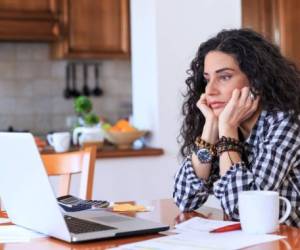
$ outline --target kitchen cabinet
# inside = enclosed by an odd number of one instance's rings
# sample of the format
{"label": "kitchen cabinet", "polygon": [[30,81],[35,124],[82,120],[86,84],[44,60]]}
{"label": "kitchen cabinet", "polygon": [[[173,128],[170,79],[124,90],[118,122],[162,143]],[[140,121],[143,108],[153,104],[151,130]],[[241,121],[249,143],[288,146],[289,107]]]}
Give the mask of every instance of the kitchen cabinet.
{"label": "kitchen cabinet", "polygon": [[283,54],[291,60],[296,63],[299,68],[300,66],[300,49],[299,45],[300,41],[300,31],[299,33],[300,21],[299,17],[300,9],[300,0],[242,0],[242,23],[243,27],[251,28],[264,35],[271,41],[279,46]]}
{"label": "kitchen cabinet", "polygon": [[62,11],[61,22],[65,30],[63,38],[53,45],[53,54],[54,58],[81,59],[123,58],[129,58],[129,0],[62,0],[61,11]]}
{"label": "kitchen cabinet", "polygon": [[58,0],[0,0],[0,40],[15,41],[52,41],[58,39],[60,34],[58,4],[57,6]]}

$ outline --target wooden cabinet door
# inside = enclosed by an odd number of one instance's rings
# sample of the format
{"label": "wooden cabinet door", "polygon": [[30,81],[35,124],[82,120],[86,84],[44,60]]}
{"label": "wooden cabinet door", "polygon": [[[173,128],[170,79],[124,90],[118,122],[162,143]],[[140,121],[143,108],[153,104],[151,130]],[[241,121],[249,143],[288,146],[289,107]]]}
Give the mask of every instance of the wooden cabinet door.
{"label": "wooden cabinet door", "polygon": [[8,13],[11,12],[19,12],[20,16],[28,14],[31,12],[33,15],[35,14],[44,12],[44,15],[48,13],[49,12],[54,12],[55,6],[55,1],[51,0],[2,0],[0,2],[1,12],[4,11]]}
{"label": "wooden cabinet door", "polygon": [[59,27],[58,8],[58,0],[0,0],[0,40],[9,40],[32,41],[52,41],[58,39],[60,31]]}
{"label": "wooden cabinet door", "polygon": [[129,4],[128,0],[66,0],[63,8],[63,12],[65,16],[64,21],[67,32],[66,37],[61,41],[55,44],[54,49],[54,56],[60,58],[74,58],[78,59],[105,58],[129,58]]}
{"label": "wooden cabinet door", "polygon": [[262,34],[271,41],[280,47],[282,53],[300,67],[300,34],[299,30],[300,24],[300,20],[299,16],[300,10],[300,0],[242,0],[242,26],[254,29],[256,31]]}
{"label": "wooden cabinet door", "polygon": [[278,7],[277,0],[242,0],[242,27],[250,28],[264,35],[268,39],[272,42],[278,45],[280,43],[277,31],[279,27],[278,18]]}
{"label": "wooden cabinet door", "polygon": [[300,20],[299,16],[300,12],[300,0],[278,0],[279,20],[280,26],[279,30],[280,36],[280,47],[284,55],[285,55],[293,61],[300,67]]}

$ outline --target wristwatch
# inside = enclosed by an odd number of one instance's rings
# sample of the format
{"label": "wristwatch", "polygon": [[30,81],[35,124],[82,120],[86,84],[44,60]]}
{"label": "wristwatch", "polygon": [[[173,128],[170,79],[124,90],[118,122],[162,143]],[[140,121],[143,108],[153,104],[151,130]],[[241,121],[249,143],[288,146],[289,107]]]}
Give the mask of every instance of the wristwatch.
{"label": "wristwatch", "polygon": [[213,155],[210,149],[206,148],[198,148],[195,152],[195,153],[197,157],[201,163],[211,163],[213,158]]}
{"label": "wristwatch", "polygon": [[196,147],[194,151],[196,155],[201,163],[211,163],[213,158],[216,154],[214,145],[202,139],[201,137],[197,137],[195,143],[195,145]]}

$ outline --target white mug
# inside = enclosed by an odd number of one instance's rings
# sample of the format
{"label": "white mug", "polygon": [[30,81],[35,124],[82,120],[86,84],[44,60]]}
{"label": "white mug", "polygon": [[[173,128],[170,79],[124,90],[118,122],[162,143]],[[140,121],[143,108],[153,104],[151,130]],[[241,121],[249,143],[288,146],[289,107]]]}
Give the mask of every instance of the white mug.
{"label": "white mug", "polygon": [[[255,234],[259,234],[270,233],[275,232],[278,228],[279,224],[284,222],[288,217],[291,211],[291,206],[290,201],[283,197],[279,196],[278,192],[272,191],[243,191],[238,194],[239,213],[242,230],[247,233]],[[282,217],[279,220],[279,200],[285,201],[286,206],[286,210]]]}
{"label": "white mug", "polygon": [[55,133],[47,135],[47,139],[50,145],[54,148],[55,152],[65,152],[69,150],[70,146],[70,144],[71,136],[69,132],[58,132],[56,133]]}

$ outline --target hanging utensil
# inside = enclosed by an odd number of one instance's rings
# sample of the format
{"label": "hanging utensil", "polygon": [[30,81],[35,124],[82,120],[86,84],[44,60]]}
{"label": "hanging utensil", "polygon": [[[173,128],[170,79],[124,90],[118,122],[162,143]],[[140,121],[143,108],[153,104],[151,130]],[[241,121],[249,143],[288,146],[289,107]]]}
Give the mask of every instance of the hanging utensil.
{"label": "hanging utensil", "polygon": [[95,88],[93,90],[93,95],[96,96],[101,96],[103,94],[103,90],[100,88],[99,77],[99,64],[95,63],[97,64],[94,64],[94,68],[95,80]]}
{"label": "hanging utensil", "polygon": [[66,87],[63,93],[63,96],[67,99],[71,98],[72,96],[72,92],[70,88],[70,65],[68,62],[66,65]]}
{"label": "hanging utensil", "polygon": [[86,63],[84,63],[83,66],[83,86],[82,91],[83,95],[88,96],[92,93],[89,92],[91,92],[88,86],[87,80],[88,78],[88,68]]}
{"label": "hanging utensil", "polygon": [[77,82],[76,75],[76,64],[74,63],[70,64],[72,65],[72,95],[73,97],[77,97],[81,94],[80,93],[77,89],[77,88],[76,84],[77,86],[76,80]]}

